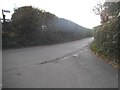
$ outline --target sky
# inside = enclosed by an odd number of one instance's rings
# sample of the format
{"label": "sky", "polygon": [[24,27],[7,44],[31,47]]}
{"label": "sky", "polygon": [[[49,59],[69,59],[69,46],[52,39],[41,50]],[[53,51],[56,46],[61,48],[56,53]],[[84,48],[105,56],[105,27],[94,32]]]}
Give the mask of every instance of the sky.
{"label": "sky", "polygon": [[120,0],[105,0],[108,2],[116,2],[120,1]]}
{"label": "sky", "polygon": [[100,17],[99,15],[95,15],[92,10],[92,8],[100,1],[102,0],[0,0],[0,9],[1,13],[0,14],[0,18],[2,18],[2,9],[9,10],[12,12],[10,13],[5,13],[6,17],[10,19],[13,12],[14,8],[18,8],[22,6],[31,5],[34,7],[36,7],[40,9],[42,9],[48,12],[52,13],[61,18],[64,18],[72,21],[78,24],[87,28],[93,28],[95,26],[100,25]]}

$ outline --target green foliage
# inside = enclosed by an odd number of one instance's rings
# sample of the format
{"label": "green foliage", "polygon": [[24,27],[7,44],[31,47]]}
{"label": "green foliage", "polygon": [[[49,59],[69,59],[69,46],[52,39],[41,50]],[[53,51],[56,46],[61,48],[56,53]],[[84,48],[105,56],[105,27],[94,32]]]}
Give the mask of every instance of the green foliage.
{"label": "green foliage", "polygon": [[93,11],[96,15],[100,15],[101,21],[102,24],[107,22],[112,19],[112,18],[117,17],[120,15],[120,1],[118,2],[107,2],[107,1],[103,4],[100,3],[95,6],[94,5]]}
{"label": "green foliage", "polygon": [[103,6],[106,7],[106,11],[109,16],[117,16],[120,11],[120,1],[118,2],[105,2]]}
{"label": "green foliage", "polygon": [[106,23],[100,26],[94,28],[94,44],[92,46],[93,51],[97,51],[96,52],[102,55],[104,55],[108,57],[112,60],[118,63],[120,60],[120,56],[117,54],[119,54],[118,51],[120,49],[119,45],[120,47],[119,39],[120,41],[120,38],[117,36],[120,36],[120,31],[118,30],[118,26],[120,26],[120,21],[119,23],[120,18],[115,18],[110,21],[108,22],[110,23]]}
{"label": "green foliage", "polygon": [[46,45],[65,42],[76,40],[83,38],[92,36],[92,32],[91,30],[78,25],[68,20],[56,17],[55,15],[48,12],[43,11],[36,8],[34,8],[30,6],[23,6],[25,7],[21,7],[17,9],[16,9],[12,16],[12,21],[5,24],[3,24],[3,48],[10,48],[23,47],[39,45]]}
{"label": "green foliage", "polygon": [[[110,16],[113,18],[109,19],[110,20],[106,23],[107,22],[102,23],[102,25],[95,27],[94,28],[94,41],[91,45],[91,48],[92,50],[100,55],[107,57],[107,58],[116,62],[120,64],[120,53],[118,52],[120,49],[120,31],[117,29],[120,28],[120,17],[118,15],[120,11],[119,5],[120,7],[120,0],[119,2],[115,3],[117,2],[106,2],[102,5],[101,5],[103,9],[101,9],[101,12],[105,12],[103,13],[108,14],[109,18]],[[99,7],[98,7],[99,9],[101,8]]]}

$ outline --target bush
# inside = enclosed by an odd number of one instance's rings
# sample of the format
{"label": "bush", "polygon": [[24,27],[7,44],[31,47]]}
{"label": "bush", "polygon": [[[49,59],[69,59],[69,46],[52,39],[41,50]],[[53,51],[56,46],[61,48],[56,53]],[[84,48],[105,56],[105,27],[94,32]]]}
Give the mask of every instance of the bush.
{"label": "bush", "polygon": [[120,44],[119,42],[120,38],[117,36],[120,36],[120,30],[119,32],[118,27],[120,24],[118,21],[119,21],[119,18],[115,18],[109,21],[109,22],[104,24],[101,26],[95,27],[94,30],[94,41],[92,45],[92,50],[95,51],[100,54],[105,56],[118,63],[120,60],[120,55],[119,57],[118,53],[119,55],[118,50],[120,50],[120,46],[119,48]]}

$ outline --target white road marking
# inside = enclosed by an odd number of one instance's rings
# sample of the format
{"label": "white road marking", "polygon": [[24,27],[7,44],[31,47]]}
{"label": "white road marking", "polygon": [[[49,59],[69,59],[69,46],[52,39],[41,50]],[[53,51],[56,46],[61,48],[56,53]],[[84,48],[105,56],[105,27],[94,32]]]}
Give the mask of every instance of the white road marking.
{"label": "white road marking", "polygon": [[81,53],[85,52],[89,49],[84,49],[86,50],[79,52]]}
{"label": "white road marking", "polygon": [[61,59],[67,59],[69,57],[64,57]]}
{"label": "white road marking", "polygon": [[79,52],[81,53],[85,52],[83,51]]}
{"label": "white road marking", "polygon": [[73,55],[73,57],[78,57],[79,55],[80,54],[77,54]]}
{"label": "white road marking", "polygon": [[85,51],[89,50],[87,49],[85,50],[83,51]]}

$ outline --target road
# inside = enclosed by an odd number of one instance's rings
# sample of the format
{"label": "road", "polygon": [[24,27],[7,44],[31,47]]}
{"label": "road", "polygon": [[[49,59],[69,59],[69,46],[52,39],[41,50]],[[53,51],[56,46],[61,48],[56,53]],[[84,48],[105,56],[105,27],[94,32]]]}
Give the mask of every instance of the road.
{"label": "road", "polygon": [[117,88],[118,86],[118,71],[112,68],[112,66],[106,63],[102,60],[93,54],[89,48],[90,43],[93,41],[93,38],[86,38],[81,40],[67,43],[53,45],[45,46],[41,46],[26,48],[21,49],[5,50],[1,53],[3,53],[3,88]]}

